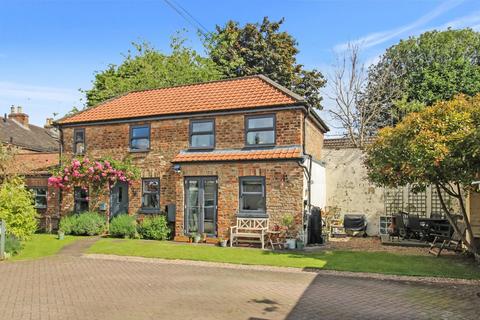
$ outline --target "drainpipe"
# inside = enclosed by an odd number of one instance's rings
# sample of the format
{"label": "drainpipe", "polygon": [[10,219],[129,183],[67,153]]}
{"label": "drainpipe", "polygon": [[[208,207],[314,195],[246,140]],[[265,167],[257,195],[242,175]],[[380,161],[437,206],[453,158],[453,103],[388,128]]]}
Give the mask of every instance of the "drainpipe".
{"label": "drainpipe", "polygon": [[[62,166],[63,150],[63,132],[62,128],[58,125],[56,125],[56,127],[59,131],[59,164],[60,168]],[[62,190],[60,189],[58,189],[57,206],[58,206],[57,211],[57,215],[60,222],[61,214],[61,206],[63,195]]]}
{"label": "drainpipe", "polygon": [[310,115],[311,111],[311,107],[306,105],[305,111],[306,111],[303,119],[302,142],[302,150],[304,157],[309,158],[309,163],[308,167],[303,164],[304,160],[297,163],[304,169],[304,173],[307,179],[307,214],[302,214],[302,226],[305,226],[304,235],[304,243],[307,244],[308,236],[308,219],[304,221],[305,216],[309,215],[311,211],[311,182],[312,160],[312,155],[306,152],[306,145],[305,141],[306,135],[306,118]]}

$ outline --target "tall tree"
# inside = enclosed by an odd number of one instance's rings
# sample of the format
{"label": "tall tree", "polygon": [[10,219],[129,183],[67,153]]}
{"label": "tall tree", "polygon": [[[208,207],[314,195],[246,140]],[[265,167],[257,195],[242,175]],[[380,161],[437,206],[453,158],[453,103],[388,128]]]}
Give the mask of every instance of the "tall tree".
{"label": "tall tree", "polygon": [[408,115],[394,128],[390,127],[381,129],[375,142],[367,148],[367,154],[365,162],[370,180],[381,186],[392,187],[404,186],[410,184],[419,191],[428,185],[435,186],[442,206],[447,217],[454,229],[459,232],[459,224],[448,207],[441,191],[458,200],[463,221],[466,225],[469,237],[462,235],[463,240],[470,251],[477,252],[477,248],[473,240],[473,232],[466,211],[463,195],[468,192],[474,192],[471,184],[480,171],[480,94],[473,97],[461,95],[447,102],[438,102],[432,106],[424,108],[421,112],[413,112]]}
{"label": "tall tree", "polygon": [[203,57],[194,50],[185,46],[185,39],[177,36],[171,38],[171,54],[165,54],[154,49],[150,44],[146,43],[139,44],[133,43],[133,52],[131,49],[125,56],[125,60],[118,66],[113,64],[109,65],[106,70],[96,73],[92,88],[84,91],[87,99],[87,107],[91,107],[108,99],[130,91],[157,88],[176,85],[220,79],[221,73],[211,59]]}
{"label": "tall tree", "polygon": [[366,84],[366,71],[365,66],[360,57],[360,46],[349,43],[348,49],[342,54],[337,57],[337,62],[334,68],[333,74],[329,78],[330,89],[326,95],[333,101],[333,106],[328,110],[335,122],[349,139],[355,147],[362,148],[364,147],[366,139],[370,134],[369,128],[374,120],[379,116],[381,109],[378,105],[369,104],[364,95]]}
{"label": "tall tree", "polygon": [[280,30],[285,19],[274,22],[265,17],[261,23],[248,23],[241,27],[238,22],[229,21],[223,26],[217,26],[215,31],[208,35],[205,40],[205,45],[210,56],[226,77],[234,77],[263,74],[307,99],[311,106],[320,109],[322,98],[319,91],[325,85],[326,81],[322,74],[315,69],[309,70],[304,69],[303,65],[297,63],[296,57],[299,51],[297,47],[298,43],[289,33]]}
{"label": "tall tree", "polygon": [[374,128],[395,124],[406,114],[412,111],[418,111],[440,100],[447,100],[460,93],[471,95],[480,92],[480,34],[470,29],[456,30],[449,30],[443,31],[436,31],[426,32],[417,37],[413,37],[403,40],[388,49],[378,62],[369,69],[368,82],[366,90],[366,98],[369,105],[380,105],[383,110],[374,124]]}

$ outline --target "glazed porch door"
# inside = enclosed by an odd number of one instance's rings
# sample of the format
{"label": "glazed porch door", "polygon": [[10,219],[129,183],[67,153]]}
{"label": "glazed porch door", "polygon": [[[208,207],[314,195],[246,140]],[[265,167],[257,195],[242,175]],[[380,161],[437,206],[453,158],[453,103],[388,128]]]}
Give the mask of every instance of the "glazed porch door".
{"label": "glazed porch door", "polygon": [[189,177],[185,179],[185,230],[187,234],[195,233],[199,234],[204,233],[211,235],[216,235],[217,207],[217,177]]}

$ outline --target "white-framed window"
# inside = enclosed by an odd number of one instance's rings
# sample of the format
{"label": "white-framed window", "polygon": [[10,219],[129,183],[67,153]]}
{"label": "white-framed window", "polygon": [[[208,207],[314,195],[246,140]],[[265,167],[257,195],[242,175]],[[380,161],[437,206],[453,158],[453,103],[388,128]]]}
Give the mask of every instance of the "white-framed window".
{"label": "white-framed window", "polygon": [[157,178],[143,178],[142,181],[142,199],[141,208],[143,212],[149,212],[156,213],[160,211],[160,180]]}
{"label": "white-framed window", "polygon": [[33,194],[33,199],[35,208],[39,209],[43,209],[47,208],[47,187],[32,187],[31,190]]}
{"label": "white-framed window", "polygon": [[258,177],[240,177],[240,202],[239,214],[247,216],[266,216],[266,202],[265,181],[265,177]]}

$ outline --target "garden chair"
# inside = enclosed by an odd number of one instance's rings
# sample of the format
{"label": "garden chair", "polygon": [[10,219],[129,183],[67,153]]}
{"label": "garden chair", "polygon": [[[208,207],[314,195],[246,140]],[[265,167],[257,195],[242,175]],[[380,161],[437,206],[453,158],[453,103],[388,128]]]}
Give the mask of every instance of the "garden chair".
{"label": "garden chair", "polygon": [[415,214],[412,214],[408,215],[408,224],[407,226],[409,237],[417,239],[421,241],[425,240],[427,236],[427,230],[423,227],[421,225],[419,216]]}
{"label": "garden chair", "polygon": [[459,233],[455,231],[451,236],[447,238],[441,235],[437,235],[434,239],[430,246],[429,253],[434,255],[439,256],[443,250],[452,251],[457,253],[463,251],[462,244],[462,237],[465,236],[466,229],[466,225],[463,223],[458,223]]}

